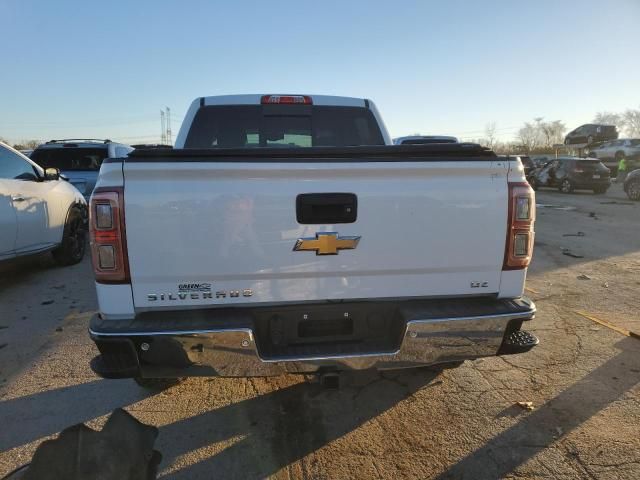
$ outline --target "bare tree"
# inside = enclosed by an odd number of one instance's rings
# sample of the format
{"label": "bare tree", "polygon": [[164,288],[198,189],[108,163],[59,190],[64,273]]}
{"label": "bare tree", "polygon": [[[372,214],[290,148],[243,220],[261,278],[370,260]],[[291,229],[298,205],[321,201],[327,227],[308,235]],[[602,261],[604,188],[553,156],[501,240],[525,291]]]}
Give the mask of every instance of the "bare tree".
{"label": "bare tree", "polygon": [[[533,123],[528,122],[518,131],[517,138],[520,144],[520,150],[524,150],[525,153],[530,153],[535,150],[541,150],[550,151],[554,144],[563,143],[566,126],[561,120],[549,121],[544,121],[543,117],[536,117]],[[516,147],[512,144],[511,148]]]}
{"label": "bare tree", "polygon": [[545,123],[545,127],[547,134],[548,142],[548,146],[551,147],[555,144],[560,144],[564,142],[564,136],[567,129],[563,121],[558,120],[553,121]]}
{"label": "bare tree", "polygon": [[608,112],[598,112],[595,116],[593,122],[597,124],[611,125],[615,125],[618,131],[621,132],[625,129],[626,125],[626,121],[623,114]]}
{"label": "bare tree", "polygon": [[545,147],[549,147],[553,144],[552,142],[553,130],[552,125],[548,122],[544,122],[542,118],[539,117],[535,119],[536,123],[536,127],[538,130],[541,141],[540,143]]}
{"label": "bare tree", "polygon": [[30,140],[26,140],[22,141],[22,143],[26,148],[27,149],[36,149],[39,145],[43,143],[41,140],[32,139]]}
{"label": "bare tree", "polygon": [[43,142],[39,140],[32,139],[30,140],[23,140],[19,143],[18,144],[14,144],[13,147],[14,148],[18,150],[32,150],[36,149],[39,145],[43,143]]}
{"label": "bare tree", "polygon": [[485,134],[486,138],[485,143],[490,149],[494,149],[496,145],[497,140],[496,135],[497,128],[496,127],[496,122],[488,122],[485,127]]}
{"label": "bare tree", "polygon": [[628,136],[633,137],[640,137],[640,109],[627,109],[623,115],[625,123],[625,131]]}
{"label": "bare tree", "polygon": [[525,153],[529,153],[533,150],[538,146],[538,131],[536,125],[526,122],[524,126],[520,128],[517,134],[517,137]]}

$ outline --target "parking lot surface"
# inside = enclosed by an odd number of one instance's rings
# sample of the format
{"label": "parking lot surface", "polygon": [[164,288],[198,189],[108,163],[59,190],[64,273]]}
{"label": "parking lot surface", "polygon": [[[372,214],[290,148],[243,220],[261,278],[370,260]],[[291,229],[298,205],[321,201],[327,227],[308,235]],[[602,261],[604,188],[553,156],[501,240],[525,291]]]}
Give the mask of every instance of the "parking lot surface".
{"label": "parking lot surface", "polygon": [[[640,479],[640,340],[632,332],[640,332],[638,293],[640,289],[640,204],[629,202],[616,184],[607,194],[539,192],[535,255],[525,292],[537,302],[538,316],[527,327],[540,338],[540,345],[525,355],[480,359],[449,370],[422,369],[381,373],[363,372],[346,376],[339,390],[324,389],[310,378],[295,375],[256,379],[193,378],[160,393],[148,393],[130,380],[101,380],[90,371],[89,362],[96,352],[86,333],[89,319],[97,308],[89,258],[75,267],[57,268],[43,256],[1,266],[0,276],[0,476],[28,461],[39,443],[78,421],[99,429],[110,411],[122,406],[142,422],[160,427],[156,448],[163,454],[161,478],[429,478],[446,479],[538,478]],[[532,402],[532,410],[519,406],[517,402]]]}

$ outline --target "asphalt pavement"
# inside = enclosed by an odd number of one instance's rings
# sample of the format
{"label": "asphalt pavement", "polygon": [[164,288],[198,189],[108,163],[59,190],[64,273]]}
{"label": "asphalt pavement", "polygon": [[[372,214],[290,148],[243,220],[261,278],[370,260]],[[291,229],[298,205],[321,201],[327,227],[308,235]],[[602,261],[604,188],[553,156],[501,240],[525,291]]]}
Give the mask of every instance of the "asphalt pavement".
{"label": "asphalt pavement", "polygon": [[324,389],[311,377],[292,375],[254,379],[192,378],[160,393],[150,393],[129,380],[100,380],[90,370],[89,361],[97,353],[86,332],[89,319],[97,307],[89,258],[74,267],[58,268],[45,255],[0,265],[0,476],[29,461],[37,445],[78,421],[99,429],[112,409],[123,407],[142,422],[160,427],[156,447],[163,455],[161,478],[191,479],[266,478],[342,479],[346,478],[527,479],[640,479],[640,338],[639,300],[640,280],[640,203],[630,203],[615,184],[607,194],[539,192],[535,252],[526,291],[536,302],[539,314],[527,327],[540,338],[540,345],[527,354],[476,360],[450,370],[421,369],[382,373],[364,372],[347,376],[339,390]]}

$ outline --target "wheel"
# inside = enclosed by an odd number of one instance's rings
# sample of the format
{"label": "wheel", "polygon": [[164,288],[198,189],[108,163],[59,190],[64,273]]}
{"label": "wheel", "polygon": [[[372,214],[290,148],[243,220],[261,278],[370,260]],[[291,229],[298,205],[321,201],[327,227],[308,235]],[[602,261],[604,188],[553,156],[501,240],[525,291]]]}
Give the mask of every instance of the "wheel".
{"label": "wheel", "polygon": [[54,259],[59,265],[67,266],[79,263],[84,257],[86,246],[86,223],[83,214],[79,209],[74,207],[70,211],[64,228],[62,241],[59,247],[52,251]]}
{"label": "wheel", "polygon": [[573,192],[574,188],[570,180],[569,180],[565,178],[561,183],[559,188],[560,192],[565,193],[569,193]]}
{"label": "wheel", "polygon": [[587,137],[587,144],[590,145],[592,144],[594,140],[593,139],[593,135],[592,137],[591,135]]}
{"label": "wheel", "polygon": [[606,192],[608,189],[608,187],[597,187],[593,189],[594,194],[598,194],[598,195],[606,193]]}
{"label": "wheel", "polygon": [[627,195],[630,200],[639,201],[640,201],[640,179],[633,179],[627,186]]}
{"label": "wheel", "polygon": [[152,378],[134,377],[134,381],[140,386],[146,389],[156,391],[161,391],[176,385],[180,383],[185,379],[181,378]]}

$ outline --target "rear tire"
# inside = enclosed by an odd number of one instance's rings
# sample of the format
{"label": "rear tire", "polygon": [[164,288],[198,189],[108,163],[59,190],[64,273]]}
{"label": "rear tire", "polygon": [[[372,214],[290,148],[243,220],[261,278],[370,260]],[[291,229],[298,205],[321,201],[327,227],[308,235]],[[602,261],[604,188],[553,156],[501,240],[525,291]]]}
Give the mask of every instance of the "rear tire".
{"label": "rear tire", "polygon": [[565,178],[561,183],[559,187],[560,192],[568,194],[573,192],[574,188],[574,187],[570,180],[569,180]]}
{"label": "rear tire", "polygon": [[629,199],[635,201],[640,201],[640,179],[633,179],[627,186],[626,192]]}
{"label": "rear tire", "polygon": [[157,391],[161,391],[167,389],[180,383],[185,379],[181,378],[152,378],[134,377],[134,381],[140,386],[148,390]]}
{"label": "rear tire", "polygon": [[73,207],[70,211],[65,225],[63,234],[62,241],[59,247],[52,251],[53,258],[59,265],[66,266],[79,263],[83,259],[86,248],[86,241],[87,235],[85,219],[81,211],[77,208]]}
{"label": "rear tire", "polygon": [[606,192],[608,189],[608,187],[598,187],[593,189],[594,194],[596,194],[598,195],[606,193]]}

